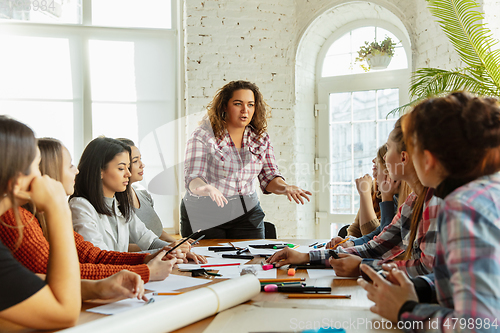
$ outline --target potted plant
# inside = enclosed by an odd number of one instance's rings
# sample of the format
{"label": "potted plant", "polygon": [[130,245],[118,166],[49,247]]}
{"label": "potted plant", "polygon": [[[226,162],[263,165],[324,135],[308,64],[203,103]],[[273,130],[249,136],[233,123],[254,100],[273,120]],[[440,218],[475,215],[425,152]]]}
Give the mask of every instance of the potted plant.
{"label": "potted plant", "polygon": [[360,65],[365,71],[369,71],[371,69],[385,69],[389,65],[391,60],[394,55],[395,47],[396,43],[392,41],[393,40],[388,36],[380,43],[374,41],[370,43],[365,40],[365,45],[361,46],[358,52],[358,57],[356,58],[356,62],[361,62],[366,60],[368,67],[363,64]]}

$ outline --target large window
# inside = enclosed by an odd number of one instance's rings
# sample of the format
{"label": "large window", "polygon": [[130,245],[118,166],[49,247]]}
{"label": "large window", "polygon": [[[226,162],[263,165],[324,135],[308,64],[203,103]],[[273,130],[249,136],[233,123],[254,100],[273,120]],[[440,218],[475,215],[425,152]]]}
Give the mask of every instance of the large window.
{"label": "large window", "polygon": [[331,213],[342,214],[355,214],[359,206],[359,196],[355,188],[355,179],[367,173],[371,174],[372,161],[376,154],[379,147],[386,142],[387,138],[395,123],[394,115],[387,117],[389,111],[399,106],[399,89],[382,89],[380,90],[373,90],[337,93],[331,93],[329,103],[330,122],[329,126],[330,138],[330,181]]}
{"label": "large window", "polygon": [[[409,69],[409,42],[395,26],[381,22],[372,26],[366,26],[364,22],[355,22],[333,34],[319,55],[323,60],[318,63],[318,104],[317,108],[318,130],[318,164],[320,188],[319,206],[320,211],[329,223],[351,223],[353,216],[359,208],[359,197],[355,185],[355,179],[367,174],[372,174],[372,160],[376,156],[378,148],[385,143],[399,115],[389,114],[391,110],[407,102],[408,98],[407,93],[410,74]],[[387,35],[397,43],[395,54],[387,68],[365,71],[355,59],[359,48],[367,41],[382,41]]]}
{"label": "large window", "polygon": [[[176,1],[162,0],[51,0],[44,1],[26,0],[0,1],[0,74],[0,107],[2,112],[31,126],[38,137],[49,136],[60,139],[69,149],[74,159],[78,161],[85,145],[92,139],[100,135],[131,138],[139,146],[147,165],[144,184],[147,188],[153,178],[164,171],[164,166],[158,157],[161,148],[158,143],[146,144],[154,134],[167,142],[177,142],[176,130],[165,131],[165,124],[174,123],[177,117],[177,44]],[[174,196],[156,191],[155,202],[166,226],[173,226],[172,210],[177,206]],[[175,163],[177,154],[175,150],[163,151],[164,159]]]}

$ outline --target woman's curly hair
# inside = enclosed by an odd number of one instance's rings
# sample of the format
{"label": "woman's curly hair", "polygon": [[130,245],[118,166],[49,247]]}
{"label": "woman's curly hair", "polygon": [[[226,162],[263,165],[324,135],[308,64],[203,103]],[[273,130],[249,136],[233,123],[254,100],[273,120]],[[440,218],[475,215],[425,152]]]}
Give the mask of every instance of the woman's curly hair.
{"label": "woman's curly hair", "polygon": [[259,88],[253,83],[246,81],[232,81],[219,89],[213,99],[207,107],[207,113],[203,118],[202,123],[210,122],[214,135],[217,139],[221,139],[226,128],[226,110],[229,100],[232,98],[234,91],[241,90],[250,90],[254,93],[255,111],[250,123],[259,137],[267,131],[267,117],[270,108],[264,100]]}

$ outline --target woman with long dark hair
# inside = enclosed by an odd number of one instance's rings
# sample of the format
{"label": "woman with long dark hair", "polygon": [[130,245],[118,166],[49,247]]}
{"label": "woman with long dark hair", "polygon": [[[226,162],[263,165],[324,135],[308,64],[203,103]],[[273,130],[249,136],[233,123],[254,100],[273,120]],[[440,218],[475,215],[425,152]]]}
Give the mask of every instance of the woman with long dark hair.
{"label": "woman with long dark hair", "polygon": [[[127,252],[129,243],[137,244],[142,251],[160,249],[171,245],[161,240],[140,221],[134,213],[129,189],[130,185],[129,179],[131,174],[129,170],[130,164],[130,147],[119,141],[111,138],[99,137],[89,143],[82,154],[78,168],[79,172],[75,180],[75,190],[70,200],[74,229],[88,241],[101,249],[114,251]],[[185,245],[182,250],[186,253],[189,249],[189,243]]]}
{"label": "woman with long dark hair", "polygon": [[[108,291],[113,290],[120,291],[127,291],[126,295],[114,293],[113,297],[130,296],[129,290],[115,286],[105,286],[106,280],[101,280],[119,272],[120,277],[113,276],[112,280],[123,282],[123,286],[136,285],[138,276],[132,272],[140,274],[144,281],[155,280],[162,280],[167,276],[171,269],[168,262],[161,261],[161,257],[157,257],[153,254],[117,252],[101,250],[89,242],[84,241],[83,237],[74,231],[74,237],[80,264],[80,274],[82,279],[90,279],[94,283],[103,285],[98,290]],[[24,225],[22,243],[16,244],[17,229],[11,227],[16,225],[12,211],[1,216],[6,225],[0,225],[0,239],[13,253],[14,257],[27,268],[35,273],[46,274],[48,269],[49,253],[48,232],[46,219],[43,213],[38,212],[30,205],[24,206],[36,216],[30,216],[33,222]],[[72,164],[70,153],[59,140],[51,138],[40,138],[37,143],[41,154],[40,170],[42,175],[46,175],[62,183],[66,194],[72,196],[74,189],[74,182],[78,169]],[[29,217],[29,213],[22,209],[21,212]],[[93,291],[94,298],[103,298],[102,294],[96,297]],[[169,255],[170,260],[174,257]]]}
{"label": "woman with long dark hair", "polygon": [[14,259],[10,251],[0,241],[0,278],[1,282],[0,293],[0,318],[8,320],[24,326],[40,329],[55,329],[74,325],[79,317],[81,304],[79,264],[71,224],[71,216],[62,184],[46,176],[41,176],[39,169],[40,155],[32,130],[25,125],[4,116],[0,116],[0,215],[12,210],[17,226],[18,234],[17,245],[22,241],[22,226],[30,222],[18,207],[21,205],[30,202],[46,216],[50,246],[49,265],[46,282],[28,270]]}

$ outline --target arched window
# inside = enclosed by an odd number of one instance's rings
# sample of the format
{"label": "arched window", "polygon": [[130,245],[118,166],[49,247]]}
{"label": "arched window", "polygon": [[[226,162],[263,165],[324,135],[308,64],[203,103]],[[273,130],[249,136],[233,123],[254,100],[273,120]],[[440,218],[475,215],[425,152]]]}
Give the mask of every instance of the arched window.
{"label": "arched window", "polygon": [[[355,179],[364,175],[372,173],[372,160],[376,155],[378,148],[385,143],[399,115],[387,115],[390,111],[408,101],[407,93],[410,75],[411,54],[409,40],[406,35],[396,27],[386,22],[377,20],[353,22],[335,31],[325,43],[319,54],[317,65],[317,84],[318,102],[316,106],[318,125],[318,155],[321,166],[319,180],[324,190],[323,199],[319,201],[320,210],[334,216],[327,220],[339,223],[350,223],[359,206],[359,197],[355,184]],[[381,41],[387,36],[397,43],[394,57],[386,69],[372,69],[366,72],[356,60],[360,48],[366,42]]]}

